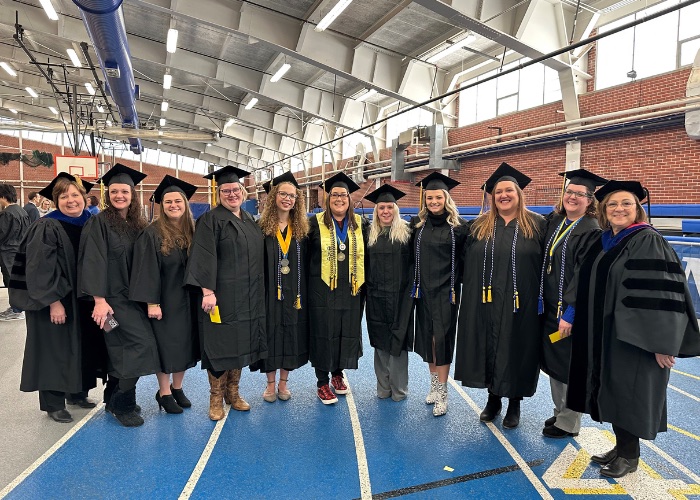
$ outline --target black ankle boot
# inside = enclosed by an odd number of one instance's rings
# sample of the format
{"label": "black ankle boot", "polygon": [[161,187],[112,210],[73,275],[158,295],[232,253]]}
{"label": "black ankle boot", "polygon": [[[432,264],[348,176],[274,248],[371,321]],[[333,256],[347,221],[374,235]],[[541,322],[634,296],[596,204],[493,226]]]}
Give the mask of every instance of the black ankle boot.
{"label": "black ankle boot", "polygon": [[111,411],[117,420],[125,427],[135,427],[143,425],[144,421],[135,411],[136,404],[135,403],[135,387],[126,392],[118,390],[113,393],[110,402]]}
{"label": "black ankle boot", "polygon": [[499,396],[489,393],[487,402],[486,406],[480,415],[480,420],[484,422],[491,422],[500,412],[502,408],[501,398]]}
{"label": "black ankle boot", "polygon": [[181,414],[183,411],[176,401],[172,394],[170,395],[161,396],[159,391],[155,394],[155,398],[158,403],[160,409],[165,409],[166,413],[175,414]]}
{"label": "black ankle boot", "polygon": [[509,399],[509,403],[506,415],[503,420],[503,427],[508,428],[514,428],[519,425],[520,417],[520,399]]}
{"label": "black ankle boot", "polygon": [[176,390],[171,384],[170,388],[173,396],[178,405],[182,408],[189,408],[192,406],[190,400],[186,396],[182,388]]}

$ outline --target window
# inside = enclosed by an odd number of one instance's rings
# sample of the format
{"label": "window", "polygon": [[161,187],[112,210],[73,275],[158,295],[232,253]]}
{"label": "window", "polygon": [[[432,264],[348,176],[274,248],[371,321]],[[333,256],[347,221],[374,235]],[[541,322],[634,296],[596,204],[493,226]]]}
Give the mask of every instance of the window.
{"label": "window", "polygon": [[296,156],[298,157],[294,157],[290,158],[291,170],[292,174],[293,173],[304,171],[304,162],[302,157]]}
{"label": "window", "polygon": [[[407,130],[420,126],[430,126],[434,124],[434,120],[433,113],[427,110],[421,108],[417,108],[397,116],[393,116],[387,120],[386,133],[387,144],[391,145],[392,141],[398,138],[400,133]],[[372,148],[367,148],[366,151],[368,151]]]}

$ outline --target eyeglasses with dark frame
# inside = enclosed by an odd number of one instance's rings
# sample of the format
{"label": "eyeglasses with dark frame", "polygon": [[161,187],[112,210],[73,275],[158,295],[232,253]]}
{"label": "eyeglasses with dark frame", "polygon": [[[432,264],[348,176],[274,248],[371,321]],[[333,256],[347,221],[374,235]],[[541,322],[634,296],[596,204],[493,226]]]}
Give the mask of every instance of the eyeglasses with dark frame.
{"label": "eyeglasses with dark frame", "polygon": [[565,192],[566,195],[573,196],[576,198],[591,198],[593,197],[589,193],[585,192],[574,191],[570,189],[566,189]]}
{"label": "eyeglasses with dark frame", "polygon": [[292,201],[296,200],[297,196],[295,193],[289,193],[278,191],[277,194],[280,198],[284,199],[288,199]]}
{"label": "eyeglasses with dark frame", "polygon": [[241,193],[243,189],[239,188],[236,188],[232,189],[222,189],[220,190],[220,194],[224,196],[227,196],[231,194],[235,194],[236,195]]}

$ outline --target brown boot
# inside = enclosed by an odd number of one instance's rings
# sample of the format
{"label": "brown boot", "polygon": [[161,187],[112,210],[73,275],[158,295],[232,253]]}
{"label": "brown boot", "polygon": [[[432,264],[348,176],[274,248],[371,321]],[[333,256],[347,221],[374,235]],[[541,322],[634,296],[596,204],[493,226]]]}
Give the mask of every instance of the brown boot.
{"label": "brown boot", "polygon": [[223,397],[226,387],[226,382],[227,378],[225,373],[218,379],[211,374],[211,372],[207,371],[210,385],[210,399],[209,416],[211,420],[216,421],[223,419],[224,415],[225,415],[223,405]]}
{"label": "brown boot", "polygon": [[228,377],[226,387],[227,403],[231,404],[232,409],[239,411],[246,411],[250,410],[250,406],[239,394],[239,383],[241,376],[241,369],[234,369],[227,372]]}

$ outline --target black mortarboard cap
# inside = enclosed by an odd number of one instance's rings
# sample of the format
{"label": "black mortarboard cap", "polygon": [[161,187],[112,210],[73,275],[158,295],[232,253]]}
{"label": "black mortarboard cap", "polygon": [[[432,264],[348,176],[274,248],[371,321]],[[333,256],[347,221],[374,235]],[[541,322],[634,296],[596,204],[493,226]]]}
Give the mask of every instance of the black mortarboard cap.
{"label": "black mortarboard cap", "polygon": [[94,184],[83,180],[78,176],[73,175],[65,172],[60,172],[50,183],[48,186],[39,191],[39,194],[44,197],[55,202],[57,200],[53,200],[53,194],[52,194],[58,180],[62,178],[72,181],[76,181],[83,186],[87,194],[91,190]]}
{"label": "black mortarboard cap", "polygon": [[122,184],[126,184],[133,187],[145,179],[148,175],[128,167],[120,163],[117,163],[96,182],[109,186],[115,183]]}
{"label": "black mortarboard cap", "polygon": [[204,178],[215,180],[217,184],[235,183],[242,182],[241,179],[251,173],[241,169],[230,165],[228,165],[204,176]]}
{"label": "black mortarboard cap", "polygon": [[321,185],[326,192],[330,193],[333,187],[342,187],[348,190],[348,193],[352,193],[360,189],[360,186],[358,185],[349,177],[343,172],[339,172],[334,175],[330,177],[324,182]]}
{"label": "black mortarboard cap", "polygon": [[486,181],[481,187],[482,191],[484,188],[487,193],[491,194],[496,184],[502,180],[506,180],[514,182],[523,190],[531,181],[532,179],[508,164],[503,162]]}
{"label": "black mortarboard cap", "polygon": [[425,190],[432,190],[443,189],[448,191],[460,184],[458,181],[446,176],[436,170],[418,182],[415,186],[421,186]]}
{"label": "black mortarboard cap", "polygon": [[160,204],[164,195],[167,193],[175,191],[180,192],[189,200],[193,196],[197,189],[196,186],[169,175],[166,175],[155,190],[149,201],[151,201]]}
{"label": "black mortarboard cap", "polygon": [[582,169],[573,170],[559,173],[558,175],[562,176],[569,180],[571,184],[582,185],[588,188],[591,192],[595,191],[595,187],[603,185],[609,181],[585,169],[581,168]]}
{"label": "black mortarboard cap", "polygon": [[272,187],[272,186],[280,184],[286,182],[293,184],[299,190],[299,186],[294,175],[288,171],[274,178],[270,181],[265,182],[262,186],[266,193],[269,193]]}
{"label": "black mortarboard cap", "polygon": [[636,181],[626,181],[610,180],[594,194],[599,203],[604,199],[607,194],[619,191],[627,191],[633,193],[639,200],[641,203],[646,197],[646,191],[640,182]]}
{"label": "black mortarboard cap", "polygon": [[384,203],[389,202],[394,203],[398,200],[405,196],[405,193],[396,188],[389,184],[384,184],[364,198],[376,204],[384,202]]}

